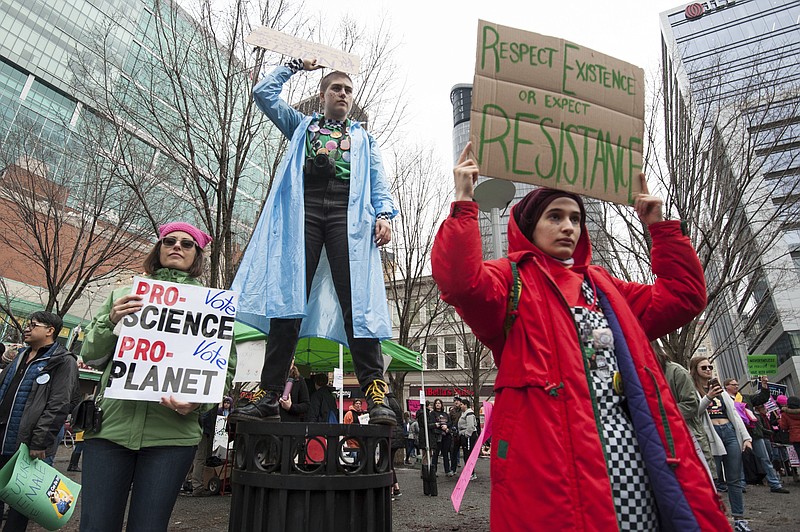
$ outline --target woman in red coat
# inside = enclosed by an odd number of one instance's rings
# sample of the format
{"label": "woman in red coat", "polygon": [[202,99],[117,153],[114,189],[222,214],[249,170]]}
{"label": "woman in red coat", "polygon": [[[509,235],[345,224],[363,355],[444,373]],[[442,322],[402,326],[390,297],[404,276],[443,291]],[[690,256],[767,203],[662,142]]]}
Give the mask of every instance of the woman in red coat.
{"label": "woman in red coat", "polygon": [[[652,285],[624,282],[609,275],[603,268],[591,265],[591,247],[585,225],[585,211],[579,195],[543,188],[529,194],[513,208],[508,227],[508,258],[483,262],[473,187],[480,170],[469,157],[469,143],[454,170],[456,201],[438,233],[432,255],[432,271],[444,300],[454,306],[479,339],[492,350],[498,368],[491,454],[491,523],[494,530],[721,530],[730,526],[658,363],[649,342],[689,322],[703,310],[706,302],[703,272],[696,255],[677,221],[663,221],[661,200],[647,194],[643,175],[643,193],[635,198],[635,210],[652,235],[652,268],[657,280]],[[514,323],[507,329],[507,311],[514,278],[512,266],[517,269],[521,288]]]}

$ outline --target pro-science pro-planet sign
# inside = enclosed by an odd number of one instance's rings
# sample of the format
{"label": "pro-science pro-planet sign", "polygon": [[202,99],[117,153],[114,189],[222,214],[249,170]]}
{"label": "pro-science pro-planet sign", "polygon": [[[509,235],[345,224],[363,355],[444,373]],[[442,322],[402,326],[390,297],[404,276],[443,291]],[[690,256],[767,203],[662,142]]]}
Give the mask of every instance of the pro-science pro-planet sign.
{"label": "pro-science pro-planet sign", "polygon": [[159,281],[136,277],[133,283],[133,293],[142,296],[143,309],[124,317],[113,357],[109,383],[104,393],[108,398],[157,401],[166,396],[172,396],[177,400],[200,403],[218,401],[223,395],[239,294],[232,291]]}

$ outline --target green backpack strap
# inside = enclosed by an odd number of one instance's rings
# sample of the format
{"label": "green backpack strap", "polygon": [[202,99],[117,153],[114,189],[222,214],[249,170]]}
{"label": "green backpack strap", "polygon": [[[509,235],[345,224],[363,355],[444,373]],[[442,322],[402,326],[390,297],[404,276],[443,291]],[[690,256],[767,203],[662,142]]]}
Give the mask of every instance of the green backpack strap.
{"label": "green backpack strap", "polygon": [[518,315],[519,300],[522,292],[522,282],[519,275],[518,267],[516,262],[510,261],[512,273],[512,284],[508,299],[506,316],[504,326],[505,337],[508,337],[511,328]]}

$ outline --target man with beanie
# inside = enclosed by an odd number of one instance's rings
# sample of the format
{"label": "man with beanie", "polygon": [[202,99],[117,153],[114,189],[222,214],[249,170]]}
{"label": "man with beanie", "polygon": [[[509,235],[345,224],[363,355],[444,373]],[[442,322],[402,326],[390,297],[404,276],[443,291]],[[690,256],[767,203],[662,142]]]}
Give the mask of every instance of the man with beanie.
{"label": "man with beanie", "polygon": [[304,115],[280,98],[282,87],[293,74],[323,68],[315,59],[294,59],[265,76],[254,88],[254,101],[290,142],[232,287],[241,294],[237,319],[270,335],[259,385],[266,393],[258,402],[233,410],[232,418],[277,420],[280,397],[299,337],[327,337],[350,347],[356,376],[365,395],[371,424],[396,425],[396,416],[383,400],[389,389],[385,380],[380,340],[392,337],[379,248],[391,242],[391,220],[396,214],[377,143],[359,122],[347,118],[353,104],[354,86],[347,73],[334,71],[321,78],[320,99],[324,114]]}

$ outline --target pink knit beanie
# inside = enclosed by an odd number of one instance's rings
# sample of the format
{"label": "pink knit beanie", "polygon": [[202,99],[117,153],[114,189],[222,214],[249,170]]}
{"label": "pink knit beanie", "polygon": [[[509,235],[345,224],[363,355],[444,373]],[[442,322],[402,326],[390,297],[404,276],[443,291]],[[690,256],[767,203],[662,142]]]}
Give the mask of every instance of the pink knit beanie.
{"label": "pink knit beanie", "polygon": [[186,222],[171,222],[159,227],[159,238],[162,239],[169,234],[176,231],[182,231],[192,236],[195,241],[200,248],[203,249],[213,240],[212,237],[196,227]]}

